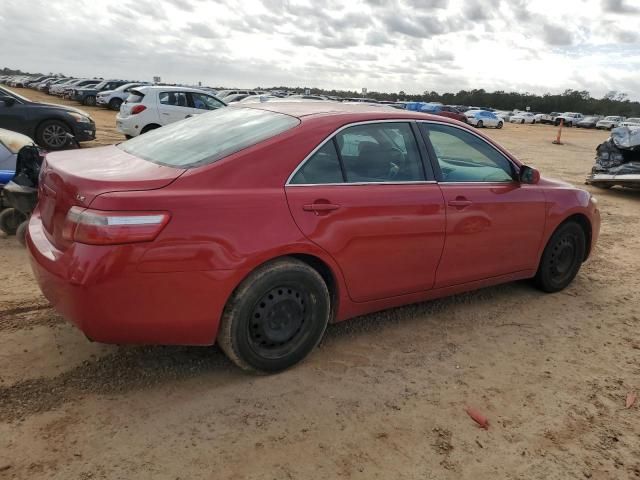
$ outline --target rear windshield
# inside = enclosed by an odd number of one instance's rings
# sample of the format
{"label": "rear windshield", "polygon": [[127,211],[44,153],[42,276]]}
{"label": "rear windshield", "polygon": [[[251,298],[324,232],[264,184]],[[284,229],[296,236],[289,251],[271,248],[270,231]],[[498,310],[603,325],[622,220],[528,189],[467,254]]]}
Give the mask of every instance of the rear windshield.
{"label": "rear windshield", "polygon": [[284,132],[298,125],[300,120],[291,116],[268,111],[249,108],[231,108],[227,107],[203,114],[156,129],[122,143],[117,146],[126,152],[157,164],[180,168],[191,168],[211,163]]}
{"label": "rear windshield", "polygon": [[143,99],[145,95],[141,92],[137,90],[131,90],[126,100],[127,103],[140,103]]}

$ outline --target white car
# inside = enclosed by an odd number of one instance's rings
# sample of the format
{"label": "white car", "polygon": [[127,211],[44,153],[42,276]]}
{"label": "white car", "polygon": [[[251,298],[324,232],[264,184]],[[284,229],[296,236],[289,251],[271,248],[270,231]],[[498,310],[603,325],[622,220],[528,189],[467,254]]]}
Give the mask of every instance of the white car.
{"label": "white car", "polygon": [[638,127],[640,126],[640,118],[636,117],[631,117],[633,118],[629,118],[624,121],[620,123],[620,126],[625,126],[629,127],[633,126]]}
{"label": "white car", "polygon": [[603,119],[599,120],[596,124],[596,129],[603,129],[610,130],[619,126],[624,121],[624,117],[618,116],[608,116]]}
{"label": "white car", "polygon": [[96,105],[99,106],[107,107],[113,110],[119,110],[122,103],[126,100],[129,95],[131,90],[138,87],[149,85],[148,83],[140,82],[136,82],[134,83],[127,83],[113,90],[109,90],[98,93],[96,99]]}
{"label": "white car", "polygon": [[520,112],[510,117],[510,123],[526,124],[536,124],[536,119],[534,114],[529,112]]}
{"label": "white car", "polygon": [[465,116],[467,117],[467,122],[472,125],[478,128],[489,127],[494,127],[500,129],[504,126],[504,121],[494,113],[489,111],[481,110],[472,110],[474,111],[465,112]]}
{"label": "white car", "polygon": [[185,87],[157,86],[143,86],[131,90],[129,96],[121,106],[119,112],[116,116],[116,129],[128,138],[134,137],[156,128],[200,114],[226,106],[224,102],[207,92],[197,89]]}

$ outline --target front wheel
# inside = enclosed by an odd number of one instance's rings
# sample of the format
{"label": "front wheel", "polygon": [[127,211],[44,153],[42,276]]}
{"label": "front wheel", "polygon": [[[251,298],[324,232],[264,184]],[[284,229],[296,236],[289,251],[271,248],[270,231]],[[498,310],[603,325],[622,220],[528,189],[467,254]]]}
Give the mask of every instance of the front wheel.
{"label": "front wheel", "polygon": [[83,102],[85,106],[95,106],[96,104],[96,97],[92,95],[90,95],[86,97]]}
{"label": "front wheel", "polygon": [[481,120],[480,119],[477,123],[477,128],[482,128],[483,126],[483,121]]}
{"label": "front wheel", "polygon": [[71,129],[63,122],[56,120],[49,120],[42,123],[37,130],[36,135],[37,143],[44,148],[50,150],[57,150],[62,149],[68,145],[69,141],[68,134],[71,134]]}
{"label": "front wheel", "polygon": [[217,343],[232,361],[245,371],[276,372],[291,367],[306,357],[320,341],[328,323],[330,312],[330,297],[326,284],[318,272],[302,261],[288,257],[262,265],[240,284],[225,307],[220,324]]}
{"label": "front wheel", "polygon": [[503,122],[502,121],[498,122],[498,123],[496,128],[499,129],[503,128]]}
{"label": "front wheel", "polygon": [[578,223],[571,221],[560,226],[551,237],[543,253],[535,280],[536,286],[545,292],[553,293],[564,289],[571,283],[577,274],[585,257],[586,243],[586,236],[584,230]]}
{"label": "front wheel", "polygon": [[110,100],[108,105],[110,109],[119,111],[121,106],[123,102],[123,100],[119,98],[114,98]]}

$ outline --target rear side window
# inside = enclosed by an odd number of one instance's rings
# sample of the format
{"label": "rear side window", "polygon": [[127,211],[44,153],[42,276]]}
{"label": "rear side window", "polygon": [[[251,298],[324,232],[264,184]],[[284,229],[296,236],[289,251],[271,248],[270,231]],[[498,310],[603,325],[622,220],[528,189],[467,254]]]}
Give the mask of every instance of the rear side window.
{"label": "rear side window", "polygon": [[425,180],[418,148],[411,126],[407,123],[389,123],[385,122],[361,125],[348,128],[339,133],[335,137],[343,164],[347,182],[353,183],[372,182],[421,181]]}
{"label": "rear side window", "polygon": [[326,143],[306,162],[301,167],[291,180],[290,184],[324,184],[343,183],[344,181],[339,158],[332,139]]}
{"label": "rear side window", "polygon": [[225,107],[159,128],[122,143],[117,146],[126,152],[154,163],[179,168],[192,168],[211,163],[291,129],[298,125],[299,121],[296,117],[258,109]]}
{"label": "rear side window", "polygon": [[137,90],[130,90],[129,95],[126,100],[127,103],[140,103],[144,99],[145,95],[141,92]]}
{"label": "rear side window", "polygon": [[163,92],[159,93],[159,102],[164,105],[176,106],[183,107],[188,107],[187,93],[183,92],[175,92]]}

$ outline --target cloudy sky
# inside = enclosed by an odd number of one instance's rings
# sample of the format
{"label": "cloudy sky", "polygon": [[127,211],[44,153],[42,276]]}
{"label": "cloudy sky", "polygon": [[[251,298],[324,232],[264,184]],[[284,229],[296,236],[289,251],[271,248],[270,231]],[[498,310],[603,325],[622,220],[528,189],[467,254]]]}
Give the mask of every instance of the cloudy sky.
{"label": "cloudy sky", "polygon": [[613,89],[628,94],[631,99],[640,100],[640,0],[235,0],[2,0],[0,7],[0,66],[45,72],[63,72],[70,75],[112,77],[149,80],[156,74],[164,81],[191,83],[202,81],[203,85],[249,87],[281,85],[382,91],[414,93],[479,88],[510,91],[559,92],[569,88],[589,91],[597,97]]}

